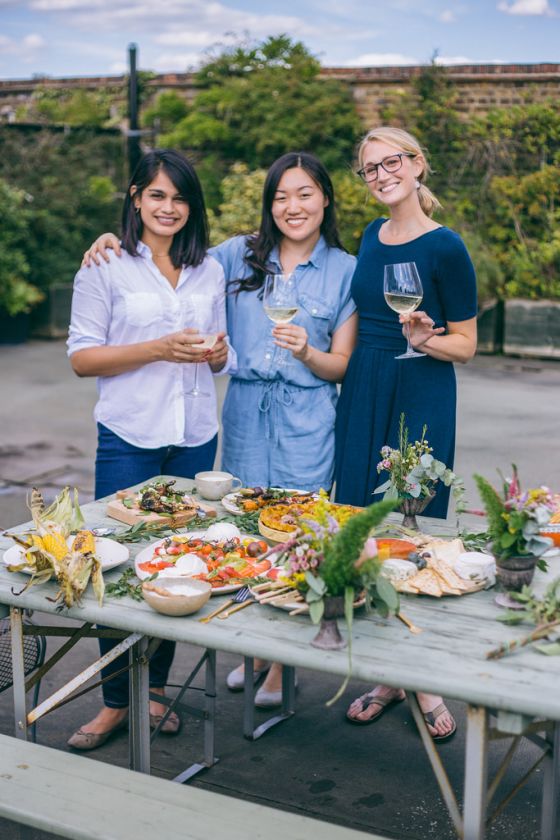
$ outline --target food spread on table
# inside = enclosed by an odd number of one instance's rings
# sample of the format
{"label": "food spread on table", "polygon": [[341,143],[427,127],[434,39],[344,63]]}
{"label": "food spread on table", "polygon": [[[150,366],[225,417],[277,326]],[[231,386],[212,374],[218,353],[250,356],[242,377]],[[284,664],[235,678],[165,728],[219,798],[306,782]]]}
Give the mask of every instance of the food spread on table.
{"label": "food spread on table", "polygon": [[228,512],[238,515],[245,513],[251,513],[276,504],[280,502],[284,503],[295,502],[310,498],[318,498],[315,494],[298,490],[273,487],[265,488],[258,486],[241,488],[237,491],[227,494],[221,502]]}
{"label": "food spread on table", "polygon": [[302,498],[286,499],[261,510],[258,524],[260,533],[268,539],[275,541],[282,541],[286,539],[297,530],[299,519],[307,517],[314,518],[320,513],[334,518],[341,525],[352,516],[359,512],[361,508],[333,503],[323,496],[306,496]]}
{"label": "food spread on table", "polygon": [[227,523],[215,523],[204,532],[195,532],[173,535],[157,542],[143,551],[136,559],[137,577],[145,578],[156,574],[158,580],[168,577],[188,577],[209,582],[214,590],[224,592],[243,585],[264,575],[274,573],[271,560],[260,558],[269,548],[267,543],[252,536],[241,534],[235,525]]}
{"label": "food spread on table", "polygon": [[173,527],[181,527],[200,514],[208,516],[216,516],[216,508],[198,501],[191,495],[175,487],[176,480],[169,481],[151,482],[136,491],[132,490],[123,490],[116,493],[117,498],[108,503],[106,511],[108,516],[133,526],[139,522],[152,523],[168,520]]}
{"label": "food spread on table", "polygon": [[486,564],[467,560],[468,556],[460,539],[449,540],[437,539],[421,534],[415,538],[416,548],[402,559],[387,559],[383,566],[383,574],[387,576],[399,592],[417,595],[421,594],[439,598],[445,595],[461,595],[477,591],[494,583],[492,568],[494,559],[488,555]]}

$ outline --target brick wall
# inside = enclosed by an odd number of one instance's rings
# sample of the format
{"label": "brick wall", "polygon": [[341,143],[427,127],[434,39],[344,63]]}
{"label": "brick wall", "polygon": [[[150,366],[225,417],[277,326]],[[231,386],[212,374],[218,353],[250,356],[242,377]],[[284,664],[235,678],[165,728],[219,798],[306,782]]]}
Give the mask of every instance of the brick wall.
{"label": "brick wall", "polygon": [[[484,112],[495,107],[508,107],[529,100],[534,102],[554,98],[560,101],[560,64],[544,64],[459,65],[447,68],[448,77],[458,88],[460,95],[459,109],[466,113]],[[324,67],[320,74],[326,78],[338,78],[350,85],[360,114],[367,125],[378,122],[380,108],[392,101],[395,96],[409,92],[412,80],[422,72],[422,66],[401,67],[340,68]],[[38,85],[62,89],[88,89],[111,88],[125,96],[124,76],[78,78],[13,80],[0,81],[0,116],[6,119],[13,110],[31,96]],[[157,75],[148,84],[154,96],[164,90],[178,90],[190,101],[196,93],[192,74],[168,74]]]}

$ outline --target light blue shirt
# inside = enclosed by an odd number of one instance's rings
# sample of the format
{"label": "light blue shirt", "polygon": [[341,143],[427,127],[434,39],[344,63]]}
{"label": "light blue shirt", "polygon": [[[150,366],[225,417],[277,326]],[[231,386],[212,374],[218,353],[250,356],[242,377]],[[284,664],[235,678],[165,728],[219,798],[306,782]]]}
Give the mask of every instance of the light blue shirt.
{"label": "light blue shirt", "polygon": [[[297,266],[293,273],[296,280],[299,309],[292,323],[303,326],[308,333],[310,345],[324,352],[329,350],[333,335],[355,310],[355,305],[351,297],[350,288],[356,261],[354,257],[337,248],[330,248],[321,236],[307,262]],[[293,359],[289,365],[279,367],[277,363],[278,355],[272,334],[273,324],[266,315],[258,292],[241,292],[237,295],[230,292],[227,296],[227,318],[229,339],[237,354],[237,378],[247,380],[281,380],[300,387],[317,387],[325,385],[325,380],[319,378],[301,362]],[[211,249],[210,253],[221,263],[225,273],[226,285],[237,279],[249,277],[252,271],[243,258],[247,251],[246,236],[236,236]],[[281,273],[278,251],[275,247],[268,261]]]}
{"label": "light blue shirt", "polygon": [[[245,485],[296,487],[307,490],[331,487],[333,474],[335,405],[337,397],[336,385],[317,376],[300,361],[290,356],[290,364],[278,366],[278,351],[271,334],[273,325],[266,315],[258,291],[232,293],[230,284],[227,296],[227,317],[229,338],[237,355],[237,371],[230,380],[223,411],[222,468],[238,476]],[[295,269],[299,310],[293,322],[306,328],[311,346],[323,351],[330,350],[333,335],[355,311],[355,305],[349,293],[356,259],[337,248],[329,248],[321,236],[308,261]],[[228,240],[212,250],[212,255],[223,265],[227,287],[232,281],[250,276],[251,270],[243,260],[247,250],[246,237],[240,236]],[[271,266],[281,273],[278,251],[274,248],[269,259]]]}

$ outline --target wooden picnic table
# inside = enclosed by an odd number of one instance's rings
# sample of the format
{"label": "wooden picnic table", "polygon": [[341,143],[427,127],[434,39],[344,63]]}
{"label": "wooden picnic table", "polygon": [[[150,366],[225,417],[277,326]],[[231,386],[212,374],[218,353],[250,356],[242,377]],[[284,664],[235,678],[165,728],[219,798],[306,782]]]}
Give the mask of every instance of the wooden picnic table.
{"label": "wooden picnic table", "polygon": [[[423,631],[415,636],[397,619],[384,619],[375,613],[356,612],[352,634],[352,674],[355,679],[401,687],[407,691],[412,711],[458,836],[466,840],[481,840],[485,835],[487,801],[495,791],[499,778],[489,784],[487,768],[490,737],[514,737],[514,744],[527,736],[541,748],[544,777],[541,840],[558,838],[558,795],[560,791],[560,659],[544,656],[528,648],[498,661],[485,660],[488,650],[525,632],[521,629],[508,627],[496,621],[495,593],[491,589],[460,597],[437,598],[402,596],[402,611]],[[84,622],[88,628],[97,623],[124,631],[134,658],[131,683],[131,766],[149,773],[149,740],[147,663],[144,654],[150,639],[169,639],[196,645],[206,650],[207,742],[203,767],[214,762],[213,712],[215,651],[225,651],[242,655],[250,669],[253,656],[288,665],[282,720],[293,712],[293,668],[302,667],[345,677],[348,666],[348,651],[323,651],[309,645],[317,630],[306,615],[294,616],[271,606],[253,606],[225,620],[202,624],[197,620],[221,603],[214,596],[200,613],[182,618],[168,618],[133,600],[107,598],[100,608],[89,588],[80,606],[65,612],[66,616]],[[418,690],[441,695],[467,703],[467,722],[463,808],[462,813],[413,695]],[[56,606],[45,598],[54,594],[55,583],[33,587],[23,595],[13,594],[26,579],[0,568],[0,606],[10,607],[16,655],[23,608],[53,614]],[[14,655],[14,688],[17,736],[26,737],[27,725],[35,718],[26,711],[22,667]],[[114,527],[116,523],[105,516],[106,500],[83,505],[87,527]],[[497,774],[502,779],[513,756],[513,746]],[[131,560],[147,543],[130,544]],[[106,573],[106,580],[117,580],[124,567]],[[4,536],[0,540],[0,552],[13,544]],[[541,586],[548,577],[537,572]]]}

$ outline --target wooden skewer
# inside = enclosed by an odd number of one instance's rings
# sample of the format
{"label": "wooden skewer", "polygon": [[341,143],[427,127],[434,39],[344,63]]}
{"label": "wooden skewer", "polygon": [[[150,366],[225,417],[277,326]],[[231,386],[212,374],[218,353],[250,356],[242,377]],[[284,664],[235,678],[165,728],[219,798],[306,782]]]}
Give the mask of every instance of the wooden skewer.
{"label": "wooden skewer", "polygon": [[307,604],[305,604],[292,610],[288,613],[289,616],[293,616],[301,614],[307,612],[309,608]]}
{"label": "wooden skewer", "polygon": [[413,624],[413,622],[408,619],[402,612],[398,612],[397,616],[407,627],[411,633],[415,634],[419,634],[424,631],[422,629]]}

